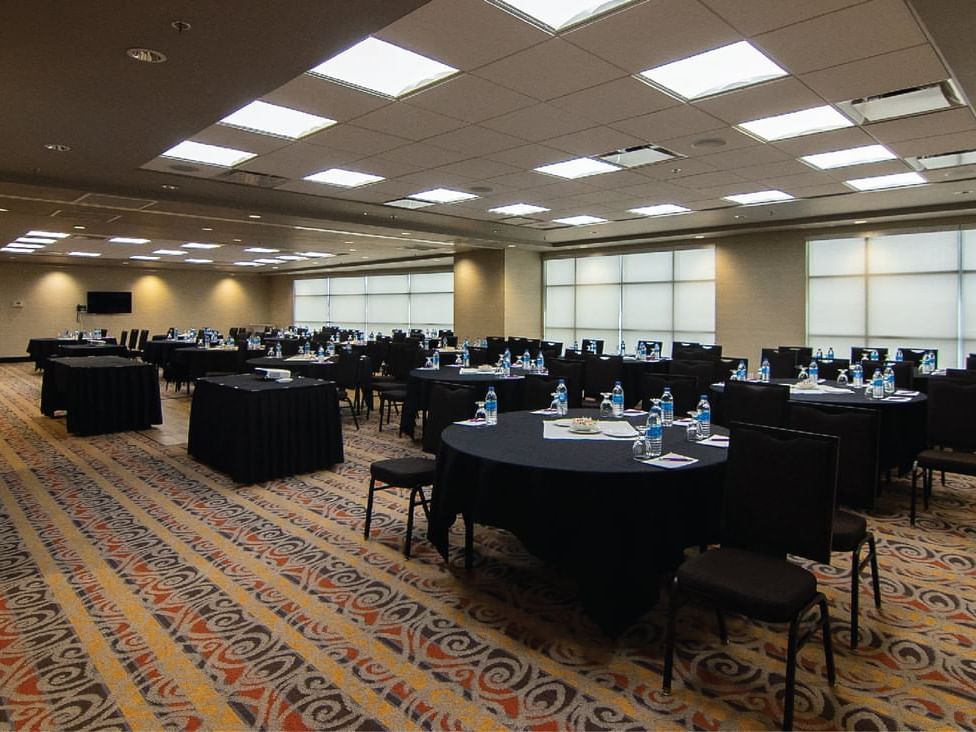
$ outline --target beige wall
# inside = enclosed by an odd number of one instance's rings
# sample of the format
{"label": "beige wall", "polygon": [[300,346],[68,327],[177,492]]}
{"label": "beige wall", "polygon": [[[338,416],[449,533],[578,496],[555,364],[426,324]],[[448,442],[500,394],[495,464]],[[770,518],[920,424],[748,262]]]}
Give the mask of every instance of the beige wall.
{"label": "beige wall", "polygon": [[[164,333],[169,326],[188,327],[210,326],[225,330],[230,327],[269,322],[269,283],[267,278],[200,271],[129,269],[125,267],[78,266],[56,267],[13,262],[0,264],[0,357],[23,356],[30,337],[50,337],[65,329],[85,329],[106,328],[116,338],[122,329],[149,329],[152,334]],[[133,313],[118,315],[82,315],[76,321],[76,305],[85,304],[88,290],[110,290],[133,292]],[[13,301],[23,301],[23,308],[13,308]]]}
{"label": "beige wall", "polygon": [[512,337],[542,338],[542,259],[540,253],[510,248],[505,250],[504,293],[504,335]]}
{"label": "beige wall", "polygon": [[295,278],[289,277],[271,277],[269,287],[269,316],[270,322],[279,327],[284,327],[294,323],[294,308],[293,283]]}
{"label": "beige wall", "polygon": [[[505,250],[473,250],[455,254],[454,279],[454,330],[460,337],[479,338],[490,335],[503,335],[505,331]],[[537,281],[535,286],[541,290],[541,281]]]}

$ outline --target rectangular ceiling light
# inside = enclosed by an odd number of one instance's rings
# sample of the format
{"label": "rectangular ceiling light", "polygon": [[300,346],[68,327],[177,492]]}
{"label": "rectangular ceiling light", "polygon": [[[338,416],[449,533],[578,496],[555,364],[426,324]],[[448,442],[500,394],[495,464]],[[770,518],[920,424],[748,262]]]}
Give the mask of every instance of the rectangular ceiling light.
{"label": "rectangular ceiling light", "polygon": [[148,261],[157,261],[161,258],[159,256],[139,255],[133,255],[128,258],[133,260]]}
{"label": "rectangular ceiling light", "polygon": [[237,266],[258,267],[263,266],[260,264],[255,262],[247,261],[237,261],[232,263]]}
{"label": "rectangular ceiling light", "polygon": [[385,202],[384,205],[401,208],[410,209],[418,209],[430,206],[435,204],[430,202],[408,199],[399,199],[391,201]]}
{"label": "rectangular ceiling light", "polygon": [[865,98],[857,99],[839,103],[839,107],[860,123],[868,123],[929,112],[952,107],[960,104],[960,97],[951,80],[936,84],[900,90]]}
{"label": "rectangular ceiling light", "polygon": [[88,257],[100,257],[101,255],[100,253],[81,251],[72,251],[68,253],[69,256]]}
{"label": "rectangular ceiling light", "polygon": [[511,11],[516,15],[527,19],[551,32],[557,32],[582,23],[633,1],[634,0],[494,0],[496,5]]}
{"label": "rectangular ceiling light", "polygon": [[305,177],[302,180],[325,184],[352,188],[384,180],[381,176],[335,168],[321,171]]}
{"label": "rectangular ceiling light", "polygon": [[310,73],[396,99],[448,77],[458,72],[455,68],[381,40],[370,37],[310,70]]}
{"label": "rectangular ceiling light", "polygon": [[7,246],[0,248],[0,252],[10,253],[25,254],[34,254],[34,249],[18,248]]}
{"label": "rectangular ceiling light", "polygon": [[682,156],[655,145],[643,145],[623,149],[603,154],[598,156],[600,160],[615,165],[627,168],[632,168],[652,164],[663,161],[676,159]]}
{"label": "rectangular ceiling light", "polygon": [[635,213],[646,216],[660,216],[687,213],[692,210],[682,206],[673,204],[660,204],[651,206],[629,209],[629,212]]}
{"label": "rectangular ceiling light", "polygon": [[853,122],[829,105],[817,107],[741,123],[737,127],[764,141],[773,141],[853,126]]}
{"label": "rectangular ceiling light", "polygon": [[576,216],[552,220],[557,223],[575,226],[580,226],[584,225],[605,223],[607,220],[605,219],[587,215],[580,215]]}
{"label": "rectangular ceiling light", "polygon": [[312,133],[336,124],[336,120],[261,101],[254,101],[219,121],[222,124],[264,134],[274,135],[291,139],[298,139]]}
{"label": "rectangular ceiling light", "polygon": [[178,256],[186,256],[187,252],[180,250],[162,249],[158,249],[153,252],[153,254],[161,255]]}
{"label": "rectangular ceiling light", "polygon": [[550,209],[538,206],[522,203],[518,203],[490,209],[489,212],[510,216],[521,216],[548,211]]}
{"label": "rectangular ceiling light", "polygon": [[859,191],[869,191],[908,186],[919,185],[927,183],[926,179],[917,173],[912,172],[848,180],[844,183]]}
{"label": "rectangular ceiling light", "polygon": [[920,168],[928,170],[976,164],[976,150],[970,150],[968,151],[962,151],[938,154],[906,159],[911,163]]}
{"label": "rectangular ceiling light", "polygon": [[210,259],[190,258],[186,258],[188,259],[180,260],[185,263],[198,264],[206,264],[214,262]]}
{"label": "rectangular ceiling light", "polygon": [[315,251],[308,251],[306,252],[299,252],[300,255],[304,257],[314,258],[333,257],[336,255],[332,253],[317,252]]}
{"label": "rectangular ceiling light", "polygon": [[41,249],[45,248],[45,244],[26,243],[20,240],[7,244],[8,247],[13,247],[32,250],[37,249]]}
{"label": "rectangular ceiling light", "polygon": [[43,237],[22,236],[17,238],[16,241],[20,243],[31,244],[49,244],[56,243],[58,239]]}
{"label": "rectangular ceiling light", "polygon": [[160,156],[222,167],[231,167],[256,157],[255,153],[235,149],[216,145],[205,144],[187,140],[163,152]]}
{"label": "rectangular ceiling light", "polygon": [[612,172],[622,169],[617,166],[603,161],[585,157],[565,161],[536,168],[535,171],[568,179],[574,179]]}
{"label": "rectangular ceiling light", "polygon": [[745,40],[640,72],[639,77],[686,100],[698,99],[786,76],[787,72]]}
{"label": "rectangular ceiling light", "polygon": [[56,232],[37,230],[32,230],[27,232],[26,236],[37,237],[43,237],[57,239],[67,238],[70,234]]}
{"label": "rectangular ceiling light", "polygon": [[273,248],[255,247],[250,248],[245,248],[243,251],[250,253],[276,253],[281,250]]}
{"label": "rectangular ceiling light", "polygon": [[280,259],[274,258],[259,258],[252,261],[262,264],[280,264],[285,261]]}
{"label": "rectangular ceiling light", "polygon": [[722,197],[726,200],[743,205],[761,204],[792,200],[795,198],[791,195],[778,190],[765,190],[750,193],[733,195]]}
{"label": "rectangular ceiling light", "polygon": [[188,242],[182,245],[183,248],[192,249],[213,249],[221,247],[223,245],[211,243],[192,242]]}
{"label": "rectangular ceiling light", "polygon": [[409,198],[425,201],[432,203],[453,203],[478,198],[478,196],[473,194],[442,188],[437,188],[410,195]]}
{"label": "rectangular ceiling light", "polygon": [[868,145],[818,154],[803,156],[801,160],[821,170],[831,169],[896,159],[896,157],[892,152],[882,145]]}
{"label": "rectangular ceiling light", "polygon": [[276,258],[280,260],[291,261],[307,261],[308,257],[303,256],[289,255],[280,255]]}
{"label": "rectangular ceiling light", "polygon": [[114,237],[107,240],[111,243],[126,244],[143,244],[150,243],[151,240],[143,238],[123,237]]}

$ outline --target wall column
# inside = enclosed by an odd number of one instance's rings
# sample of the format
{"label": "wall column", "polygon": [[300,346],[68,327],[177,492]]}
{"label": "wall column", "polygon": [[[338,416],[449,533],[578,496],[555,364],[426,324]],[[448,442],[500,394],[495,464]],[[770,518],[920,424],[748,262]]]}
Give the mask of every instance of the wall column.
{"label": "wall column", "polygon": [[540,253],[507,248],[497,250],[479,249],[456,253],[454,268],[454,330],[460,337],[481,338],[490,335],[517,336],[540,338],[542,334],[542,262]]}

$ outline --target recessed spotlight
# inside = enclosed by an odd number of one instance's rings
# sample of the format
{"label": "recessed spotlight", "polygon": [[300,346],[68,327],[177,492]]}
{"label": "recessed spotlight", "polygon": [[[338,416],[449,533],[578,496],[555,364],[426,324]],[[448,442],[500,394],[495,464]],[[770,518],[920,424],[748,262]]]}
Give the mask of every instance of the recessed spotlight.
{"label": "recessed spotlight", "polygon": [[766,142],[811,134],[853,126],[853,122],[829,105],[821,106],[741,123],[737,127]]}
{"label": "recessed spotlight", "polygon": [[607,220],[602,218],[586,215],[579,215],[577,216],[556,219],[552,220],[557,223],[575,226],[579,226],[593,224],[605,223]]}
{"label": "recessed spotlight", "polygon": [[82,251],[72,251],[68,253],[69,256],[86,257],[100,257],[101,253]]}
{"label": "recessed spotlight", "polygon": [[853,223],[857,225],[866,224],[867,222],[867,220],[855,220]]}
{"label": "recessed spotlight", "polygon": [[370,258],[366,255],[364,255],[360,258],[364,260]]}
{"label": "recessed spotlight", "polygon": [[107,240],[111,243],[126,244],[143,244],[150,243],[151,240],[143,238],[123,237],[114,237]]}
{"label": "recessed spotlight", "polygon": [[152,64],[158,64],[166,62],[168,58],[163,52],[153,49],[142,47],[133,47],[126,49],[126,55],[132,59],[140,62]]}
{"label": "recessed spotlight", "polygon": [[42,230],[31,230],[27,232],[26,236],[39,237],[47,237],[55,239],[63,239],[69,237],[70,235],[66,233],[46,231]]}
{"label": "recessed spotlight", "polygon": [[863,178],[844,181],[844,183],[858,191],[868,191],[910,186],[919,185],[927,183],[926,179],[917,173],[913,172]]}
{"label": "recessed spotlight", "polygon": [[239,243],[243,241],[243,240],[239,238],[235,238],[231,241]]}
{"label": "recessed spotlight", "polygon": [[239,128],[250,131],[293,139],[298,139],[336,124],[335,120],[289,108],[260,101],[255,101],[220,120],[220,124]]}
{"label": "recessed spotlight", "polygon": [[182,248],[191,249],[212,249],[219,248],[223,245],[211,243],[195,242],[188,242],[184,244],[183,243]]}
{"label": "recessed spotlight", "polygon": [[172,191],[177,190],[180,188],[178,185],[170,184],[161,184],[161,189]]}
{"label": "recessed spotlight", "polygon": [[355,252],[358,250],[355,248],[351,248],[350,247],[349,252]]}
{"label": "recessed spotlight", "polygon": [[65,144],[57,143],[48,143],[44,144],[44,148],[50,151],[61,152],[67,152],[72,150],[71,146]]}
{"label": "recessed spotlight", "polygon": [[674,204],[658,204],[650,206],[629,209],[629,212],[651,217],[687,213],[692,210],[682,206]]}
{"label": "recessed spotlight", "polygon": [[82,225],[76,225],[72,227],[74,228],[72,229],[79,230],[86,230],[86,227]]}
{"label": "recessed spotlight", "polygon": [[262,218],[262,216],[257,214],[249,214],[248,217],[249,219],[253,219],[257,220]]}
{"label": "recessed spotlight", "polygon": [[256,157],[255,153],[222,146],[206,144],[187,140],[161,153],[161,157],[178,159],[222,167],[231,167]]}
{"label": "recessed spotlight", "polygon": [[537,172],[553,175],[569,179],[574,179],[618,171],[619,167],[602,161],[584,157],[565,161],[535,168]]}
{"label": "recessed spotlight", "polygon": [[214,230],[213,227],[208,227],[204,226],[206,227],[201,227],[201,230],[204,231],[212,231]]}
{"label": "recessed spotlight", "polygon": [[778,190],[763,190],[749,193],[724,196],[723,199],[743,205],[748,205],[761,204],[793,200],[794,196]]}
{"label": "recessed spotlight", "polygon": [[133,260],[148,261],[157,261],[161,258],[159,256],[139,255],[133,255],[128,258]]}
{"label": "recessed spotlight", "polygon": [[411,198],[432,203],[451,203],[478,198],[476,195],[459,191],[441,188],[437,188],[410,195],[409,198]]}
{"label": "recessed spotlight", "polygon": [[385,179],[381,176],[336,168],[332,168],[309,175],[302,179],[307,181],[350,188],[365,185],[383,180]]}
{"label": "recessed spotlight", "polygon": [[551,210],[550,209],[525,203],[518,203],[490,209],[489,212],[510,216],[525,216],[534,213],[539,213]]}
{"label": "recessed spotlight", "polygon": [[516,248],[516,245],[514,244],[511,244],[507,245],[507,248]]}
{"label": "recessed spotlight", "polygon": [[760,83],[772,79],[786,76],[788,73],[745,40],[640,72],[639,77],[686,100],[692,100]]}
{"label": "recessed spotlight", "polygon": [[378,39],[370,37],[310,70],[312,74],[318,75],[391,98],[398,98],[453,75],[459,71],[455,68]]}
{"label": "recessed spotlight", "polygon": [[245,248],[243,251],[250,253],[276,253],[281,250],[275,248],[253,247],[250,248]]}
{"label": "recessed spotlight", "polygon": [[703,239],[705,238],[704,235],[697,235],[693,238],[698,239]]}
{"label": "recessed spotlight", "polygon": [[867,145],[858,147],[811,155],[801,156],[801,160],[821,170],[832,169],[896,159],[896,155],[882,145]]}
{"label": "recessed spotlight", "polygon": [[9,210],[5,208],[0,208],[0,213],[10,212],[9,211]]}

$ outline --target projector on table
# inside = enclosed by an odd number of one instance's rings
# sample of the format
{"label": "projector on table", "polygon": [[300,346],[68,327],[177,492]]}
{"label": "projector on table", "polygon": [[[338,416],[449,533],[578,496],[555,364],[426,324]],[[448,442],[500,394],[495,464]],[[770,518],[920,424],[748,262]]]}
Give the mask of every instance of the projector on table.
{"label": "projector on table", "polygon": [[257,368],[256,371],[261,372],[263,379],[270,380],[291,379],[291,373],[288,369],[272,368]]}

